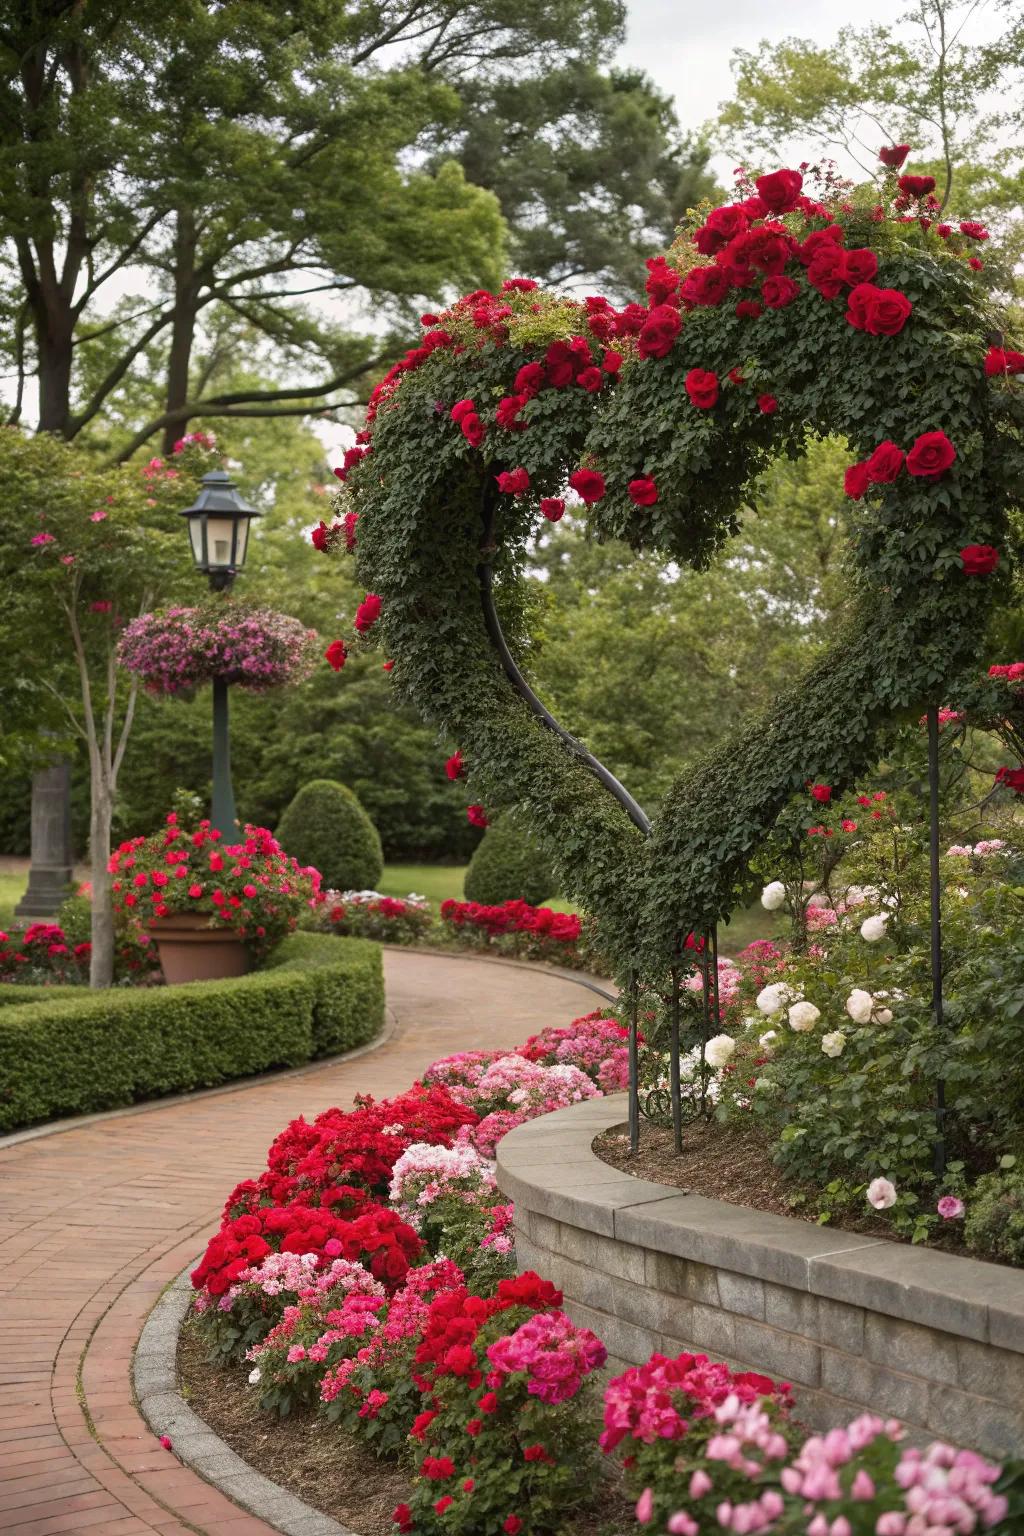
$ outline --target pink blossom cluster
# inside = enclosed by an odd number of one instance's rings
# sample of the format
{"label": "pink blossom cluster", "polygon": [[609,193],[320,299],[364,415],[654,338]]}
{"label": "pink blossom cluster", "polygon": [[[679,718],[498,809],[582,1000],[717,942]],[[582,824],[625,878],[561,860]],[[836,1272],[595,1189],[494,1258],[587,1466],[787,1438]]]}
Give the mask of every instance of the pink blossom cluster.
{"label": "pink blossom cluster", "polygon": [[604,1093],[622,1091],[628,1086],[628,1060],[627,1031],[615,1020],[595,1012],[575,1020],[568,1026],[552,1026],[531,1037],[519,1053],[530,1059],[548,1065],[571,1065],[586,1073]]}
{"label": "pink blossom cluster", "polygon": [[531,1118],[601,1094],[584,1072],[574,1066],[562,1064],[546,1067],[515,1054],[502,1057],[487,1068],[480,1080],[478,1092],[481,1102],[492,1102],[494,1108],[505,1107],[521,1111]]}
{"label": "pink blossom cluster", "polygon": [[479,1097],[479,1083],[486,1069],[506,1053],[499,1051],[488,1051],[481,1050],[455,1053],[437,1060],[424,1072],[422,1080],[425,1084],[437,1084],[446,1088],[450,1095],[460,1103],[471,1104]]}
{"label": "pink blossom cluster", "polygon": [[692,1419],[710,1417],[718,1406],[733,1396],[739,1404],[756,1403],[761,1397],[773,1397],[782,1402],[789,1401],[789,1384],[776,1385],[770,1378],[753,1372],[733,1373],[726,1365],[709,1361],[707,1356],[685,1353],[674,1359],[655,1353],[642,1366],[632,1367],[609,1383],[605,1393],[604,1430],[599,1440],[604,1451],[611,1451],[626,1437],[646,1443],[682,1438]]}
{"label": "pink blossom cluster", "polygon": [[485,1115],[475,1127],[463,1127],[459,1133],[459,1139],[469,1141],[483,1156],[494,1159],[497,1143],[507,1134],[527,1121],[528,1117],[525,1113],[499,1109]]}
{"label": "pink blossom cluster", "polygon": [[140,675],[149,693],[174,694],[191,690],[216,678],[258,692],[308,677],[319,658],[318,636],[297,620],[270,609],[247,609],[223,602],[214,609],[177,608],[141,615],[125,627],[118,646],[118,660],[126,669]]}
{"label": "pink blossom cluster", "polygon": [[382,1368],[400,1354],[410,1341],[420,1339],[427,1322],[431,1301],[436,1293],[457,1289],[464,1281],[463,1271],[451,1261],[442,1259],[422,1265],[408,1272],[406,1283],[398,1290],[378,1317],[378,1326],[370,1338],[356,1351],[325,1373],[320,1386],[320,1400],[325,1403],[333,1402],[344,1389],[358,1367]]}
{"label": "pink blossom cluster", "polygon": [[[742,980],[742,973],[736,962],[727,957],[719,957],[717,967],[717,987],[719,1006],[722,1011],[726,1010],[737,1000]],[[699,993],[703,992],[703,972],[697,968],[686,980],[684,984],[687,990]]]}
{"label": "pink blossom cluster", "polygon": [[500,1338],[489,1346],[487,1353],[490,1363],[502,1374],[524,1372],[529,1377],[527,1391],[549,1405],[564,1402],[576,1395],[584,1377],[604,1364],[608,1354],[601,1340],[590,1330],[578,1327],[561,1311],[538,1314],[522,1324],[513,1334]]}
{"label": "pink blossom cluster", "polygon": [[413,1143],[394,1164],[390,1186],[390,1199],[408,1222],[419,1231],[422,1209],[445,1197],[454,1197],[467,1203],[480,1203],[491,1195],[495,1188],[494,1167],[471,1145],[462,1142],[450,1147],[424,1143]]}
{"label": "pink blossom cluster", "polygon": [[498,1254],[507,1255],[512,1251],[514,1244],[513,1228],[514,1218],[514,1203],[493,1206],[490,1213],[491,1219],[490,1230],[483,1236],[480,1246],[482,1250],[491,1249]]}
{"label": "pink blossom cluster", "polygon": [[[230,1311],[239,1295],[260,1293],[268,1297],[277,1297],[284,1293],[299,1295],[315,1283],[319,1256],[311,1253],[302,1255],[291,1252],[272,1252],[259,1262],[243,1270],[234,1284],[216,1300],[219,1310]],[[214,1296],[204,1288],[197,1292],[193,1304],[195,1311],[202,1313],[214,1303]]]}
{"label": "pink blossom cluster", "polygon": [[947,857],[978,857],[985,858],[1004,852],[1007,846],[1006,842],[1001,839],[989,839],[981,841],[974,845],[952,845],[947,850]]}

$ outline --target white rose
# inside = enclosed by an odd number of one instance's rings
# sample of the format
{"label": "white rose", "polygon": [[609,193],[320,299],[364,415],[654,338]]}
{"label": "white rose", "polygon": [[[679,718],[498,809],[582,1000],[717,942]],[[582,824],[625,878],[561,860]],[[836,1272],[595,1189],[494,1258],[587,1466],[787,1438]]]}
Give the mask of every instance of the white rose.
{"label": "white rose", "polygon": [[871,1019],[875,1004],[874,999],[868,991],[856,987],[851,992],[846,1001],[846,1011],[853,1021],[859,1024],[867,1024]]}
{"label": "white rose", "polygon": [[839,1030],[823,1035],[821,1042],[821,1048],[824,1054],[832,1058],[837,1057],[842,1054],[846,1041],[845,1035]]}
{"label": "white rose", "polygon": [[784,906],[786,899],[786,890],[784,884],[780,881],[773,881],[764,887],[761,898],[761,904],[766,911],[776,911]]}
{"label": "white rose", "polygon": [[890,917],[890,913],[885,913],[867,917],[860,926],[860,934],[865,941],[873,943],[884,938]]}
{"label": "white rose", "polygon": [[742,1022],[744,1029],[749,1030],[757,1029],[762,1021],[755,1015],[748,1015],[743,1017]]}
{"label": "white rose", "polygon": [[774,1030],[770,1030],[759,1036],[759,1045],[770,1053],[771,1047],[778,1037],[778,1032]]}
{"label": "white rose", "polygon": [[821,1016],[820,1010],[813,1004],[805,1000],[801,1000],[789,1007],[788,1016],[790,1027],[797,1032],[806,1032],[812,1029]]}
{"label": "white rose", "polygon": [[247,1378],[250,1385],[254,1385],[258,1383],[261,1378],[261,1371],[259,1367],[254,1367]]}
{"label": "white rose", "polygon": [[866,1197],[869,1203],[877,1210],[889,1209],[897,1200],[897,1192],[894,1186],[889,1180],[880,1177],[873,1180],[867,1188]]}
{"label": "white rose", "polygon": [[705,1059],[710,1066],[716,1069],[720,1069],[728,1063],[735,1051],[736,1045],[734,1039],[726,1034],[720,1034],[707,1041],[705,1049]]}
{"label": "white rose", "polygon": [[782,1011],[788,996],[788,990],[783,984],[770,984],[759,993],[756,999],[756,1005],[760,1012],[766,1015],[773,1015]]}

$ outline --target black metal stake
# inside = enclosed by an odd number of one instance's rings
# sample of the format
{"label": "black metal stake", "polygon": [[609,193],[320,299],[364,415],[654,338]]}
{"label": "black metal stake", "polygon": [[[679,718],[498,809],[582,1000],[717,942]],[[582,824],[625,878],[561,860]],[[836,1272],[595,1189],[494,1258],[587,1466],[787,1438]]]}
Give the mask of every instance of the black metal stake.
{"label": "black metal stake", "polygon": [[719,990],[719,961],[717,923],[711,929],[712,964],[713,968],[714,1011],[716,1030],[721,1031],[721,1008]]}
{"label": "black metal stake", "polygon": [[[932,986],[932,1006],[937,1033],[940,1037],[944,1023],[941,923],[940,840],[939,809],[939,729],[938,706],[932,705],[927,710],[929,789],[930,897]],[[935,1103],[936,1138],[934,1146],[934,1171],[940,1179],[945,1173],[946,1159],[945,1128],[946,1106],[944,1077],[940,1076],[936,1082]]]}
{"label": "black metal stake", "polygon": [[680,982],[678,966],[671,969],[672,994],[670,1018],[670,1084],[674,1150],[677,1155],[682,1152],[682,1121],[680,1067]]}
{"label": "black metal stake", "polygon": [[629,1083],[628,1116],[630,1151],[635,1155],[639,1149],[640,1117],[638,1045],[638,1021],[639,1005],[638,980],[636,971],[630,971],[628,987],[629,1001]]}
{"label": "black metal stake", "polygon": [[711,987],[709,963],[710,930],[699,941],[702,945],[699,956],[702,982],[702,1024],[700,1046],[700,1110],[702,1119],[706,1117],[707,1072],[706,1065],[706,1047],[708,1039],[711,1011]]}

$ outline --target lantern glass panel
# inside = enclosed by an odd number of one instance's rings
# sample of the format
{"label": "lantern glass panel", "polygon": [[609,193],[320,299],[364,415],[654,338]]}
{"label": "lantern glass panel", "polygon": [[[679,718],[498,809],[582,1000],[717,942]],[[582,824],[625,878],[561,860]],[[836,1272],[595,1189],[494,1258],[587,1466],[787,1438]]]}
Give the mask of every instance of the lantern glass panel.
{"label": "lantern glass panel", "polygon": [[234,563],[235,569],[240,569],[244,564],[247,551],[247,543],[250,524],[249,516],[244,516],[239,519],[236,526],[236,546]]}
{"label": "lantern glass panel", "polygon": [[207,516],[207,559],[209,569],[213,570],[234,568],[235,563],[233,556],[234,548],[234,535],[237,524],[234,517],[212,514]]}
{"label": "lantern glass panel", "polygon": [[201,569],[205,567],[204,552],[204,535],[205,515],[190,516],[188,521],[189,533],[193,556],[196,566]]}

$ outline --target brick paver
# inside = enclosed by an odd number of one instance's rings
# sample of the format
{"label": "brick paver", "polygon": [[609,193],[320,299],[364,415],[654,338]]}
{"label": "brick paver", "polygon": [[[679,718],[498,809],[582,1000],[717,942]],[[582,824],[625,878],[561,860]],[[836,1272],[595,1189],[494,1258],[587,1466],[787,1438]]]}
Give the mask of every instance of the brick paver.
{"label": "brick paver", "polygon": [[138,1536],[159,1531],[160,1536],[268,1536],[273,1528],[247,1514],[163,1449],[136,1409],[130,1379],[132,1353],[146,1316],[164,1287],[201,1249],[233,1184],[261,1169],[268,1144],[289,1118],[349,1102],[357,1090],[384,1096],[404,1090],[431,1059],[455,1050],[509,1046],[549,1023],[566,1022],[598,1001],[575,983],[548,973],[462,958],[393,951],[385,954],[388,1000],[396,1029],[386,1044],[366,1056],[270,1081],[121,1115],[0,1148],[0,1531],[17,1536]]}

